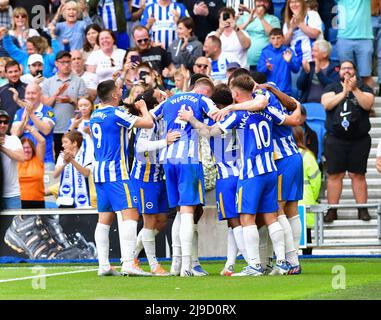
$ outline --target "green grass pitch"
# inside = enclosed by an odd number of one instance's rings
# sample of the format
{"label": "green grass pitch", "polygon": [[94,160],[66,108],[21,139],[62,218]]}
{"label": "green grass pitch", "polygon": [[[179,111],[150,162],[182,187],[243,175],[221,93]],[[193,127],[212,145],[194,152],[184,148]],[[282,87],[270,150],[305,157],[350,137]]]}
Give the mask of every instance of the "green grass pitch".
{"label": "green grass pitch", "polygon": [[[31,278],[40,274],[33,265],[0,265],[0,300],[20,300],[26,299],[39,300],[95,300],[99,299],[158,300],[267,300],[274,299],[278,300],[345,299],[381,299],[381,259],[302,259],[303,274],[295,276],[257,277],[223,277],[218,274],[224,265],[224,261],[202,262],[203,268],[209,272],[211,276],[190,278],[170,277],[105,277],[101,278],[96,275],[96,265],[57,265],[45,264],[43,271],[47,275],[53,275],[42,278]],[[245,265],[240,260],[235,269],[240,270]],[[148,264],[142,264],[143,269],[148,270]],[[345,289],[335,289],[334,286],[345,287]],[[162,264],[169,270],[169,263]]]}

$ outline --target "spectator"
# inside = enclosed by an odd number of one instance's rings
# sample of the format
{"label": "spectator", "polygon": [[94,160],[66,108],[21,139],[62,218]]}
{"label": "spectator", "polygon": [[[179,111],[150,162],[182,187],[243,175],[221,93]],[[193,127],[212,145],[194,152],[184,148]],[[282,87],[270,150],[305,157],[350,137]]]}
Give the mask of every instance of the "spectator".
{"label": "spectator", "polygon": [[335,24],[333,22],[335,21],[335,17],[337,13],[337,0],[318,0],[318,11],[321,18],[323,22],[325,27],[324,30],[324,38],[328,40],[329,30],[332,28],[336,28]]}
{"label": "spectator", "polygon": [[219,14],[219,27],[216,32],[212,32],[207,36],[214,35],[221,40],[221,47],[223,52],[231,57],[235,57],[235,60],[242,66],[247,68],[247,58],[248,48],[250,47],[251,43],[250,37],[246,31],[236,25],[236,18],[234,9],[230,8],[221,8]]}
{"label": "spectator", "polygon": [[305,59],[303,59],[302,64],[303,67],[297,81],[297,86],[300,91],[300,100],[302,103],[309,102],[320,102],[322,93],[325,86],[332,83],[337,83],[339,80],[339,67],[336,63],[329,60],[332,47],[328,41],[321,39],[323,40],[318,40],[314,43],[312,53],[313,61],[309,62]]}
{"label": "spectator", "polygon": [[176,70],[174,77],[175,88],[171,90],[172,92],[172,94],[180,93],[188,91],[188,84],[190,77],[190,73],[188,69],[186,69],[183,65],[179,68],[181,69]]}
{"label": "spectator", "polygon": [[151,33],[153,42],[157,45],[163,46],[163,48],[168,49],[169,47],[176,38],[176,34],[177,24],[180,19],[190,15],[183,4],[177,3],[173,0],[157,0],[145,8],[141,20],[141,24],[147,28]]}
{"label": "spectator", "polygon": [[46,150],[44,157],[45,166],[48,171],[53,171],[54,167],[53,138],[53,129],[56,121],[52,107],[44,106],[41,102],[41,88],[37,83],[32,83],[27,86],[25,90],[25,101],[18,100],[17,92],[13,88],[14,98],[22,108],[17,111],[11,129],[11,133],[19,137],[28,137],[33,141],[35,145],[38,145],[38,141],[34,137],[25,127],[32,127],[38,130],[45,140]]}
{"label": "spectator", "polygon": [[137,70],[138,65],[141,63],[141,58],[137,49],[138,48],[131,48],[127,51],[127,55],[126,55],[124,64],[123,69],[118,80],[119,82],[120,80],[120,86],[122,86],[125,92],[124,92],[123,96],[132,89],[134,85],[138,84],[139,76]]}
{"label": "spectator", "polygon": [[[367,202],[367,185],[365,176],[367,165],[367,161],[371,145],[371,138],[369,134],[370,127],[369,112],[374,102],[373,90],[356,77],[356,66],[351,61],[343,61],[340,66],[340,75],[341,83],[338,82],[327,86],[324,90],[321,101],[327,113],[326,127],[327,133],[324,150],[327,163],[327,171],[328,175],[327,186],[327,194],[328,204],[335,204],[339,203],[345,173],[347,170],[352,181],[352,188],[356,202],[360,204]],[[337,219],[337,209],[330,209],[324,218],[324,222],[331,222]],[[367,221],[371,218],[366,207],[358,210],[358,218]]]}
{"label": "spectator", "polygon": [[130,40],[127,33],[127,22],[130,21],[132,16],[128,2],[128,0],[88,0],[89,13],[90,17],[97,13],[102,18],[105,29],[112,30],[110,31],[114,33],[115,43],[116,46],[121,49],[126,49],[130,47]]}
{"label": "spectator", "polygon": [[187,69],[191,69],[195,62],[198,57],[202,56],[203,52],[203,46],[194,35],[194,23],[191,17],[186,17],[179,20],[177,26],[177,33],[178,39],[173,41],[168,50],[170,53],[174,64],[177,69],[180,65],[184,65]]}
{"label": "spectator", "polygon": [[97,43],[97,40],[98,36],[102,29],[101,28],[98,24],[91,24],[87,26],[85,30],[85,38],[83,46],[84,47],[80,49],[84,62],[86,63],[87,59],[92,52],[99,49],[99,47]]}
{"label": "spectator", "polygon": [[[304,143],[305,139],[302,127],[293,127],[293,135],[295,139],[296,144],[303,159],[304,184],[303,191],[303,199],[298,204],[310,205],[314,205],[318,203],[322,179],[321,174],[316,158],[313,154]],[[307,226],[307,243],[311,243],[312,241],[311,231],[315,224],[315,214],[311,212],[307,212],[306,222]],[[303,254],[312,254],[312,249],[303,249]]]}
{"label": "spectator", "polygon": [[318,12],[309,10],[304,0],[287,0],[285,12],[285,21],[283,27],[283,31],[285,38],[285,43],[286,45],[290,44],[291,48],[296,52],[297,56],[301,56],[309,62],[312,62],[312,44],[314,40],[322,38],[322,22]]}
{"label": "spectator", "polygon": [[26,39],[35,36],[39,36],[39,32],[34,29],[29,27],[28,15],[25,9],[21,7],[18,7],[13,9],[12,24],[12,28],[13,29],[9,30],[9,35],[14,36],[17,40],[20,48],[26,51]]}
{"label": "spectator", "polygon": [[269,43],[269,34],[273,28],[280,28],[280,20],[275,16],[268,13],[272,3],[271,0],[255,0],[255,8],[249,10],[249,14],[244,14],[238,21],[238,26],[248,33],[251,40],[251,45],[248,51],[248,64],[252,72],[256,70],[256,66],[257,66],[260,55],[264,47],[266,47]]}
{"label": "spectator", "polygon": [[319,147],[318,138],[316,132],[312,129],[311,129],[306,120],[307,120],[307,113],[305,108],[302,104],[301,109],[301,125],[300,125],[303,129],[303,139],[304,137],[303,143],[314,155],[317,160],[318,158]]}
{"label": "spectator", "polygon": [[132,32],[135,44],[138,49],[142,62],[149,63],[152,68],[165,77],[172,77],[176,69],[172,61],[171,56],[166,50],[159,46],[152,46],[149,36],[149,33],[147,28],[143,26],[136,26]]}
{"label": "spectator", "polygon": [[265,73],[268,81],[273,82],[279,87],[279,90],[291,96],[292,92],[291,73],[296,73],[299,71],[301,64],[301,57],[298,57],[292,49],[284,45],[284,38],[282,30],[278,28],[274,28],[270,33],[270,44],[263,49],[257,64],[257,71],[260,72]]}
{"label": "spectator", "polygon": [[374,49],[376,55],[377,61],[377,65],[378,87],[378,95],[381,96],[381,2],[378,0],[372,0],[371,5],[371,12],[372,16],[371,20],[372,24],[374,40]]}
{"label": "spectator", "polygon": [[148,89],[147,87],[154,89],[157,88],[161,90],[165,90],[162,80],[161,76],[152,68],[151,68],[149,64],[145,63],[143,63],[138,66],[137,70],[139,77],[139,82],[141,83]]}
{"label": "spectator", "polygon": [[0,26],[9,29],[11,28],[11,19],[12,13],[11,15],[12,9],[12,8],[9,4],[9,0],[0,0]]}
{"label": "spectator", "polygon": [[56,178],[61,177],[61,179],[57,201],[57,205],[60,207],[83,208],[90,208],[90,196],[87,178],[90,176],[90,167],[93,161],[92,148],[92,144],[83,144],[83,137],[81,133],[76,131],[69,131],[63,135],[62,142],[64,150],[60,153],[53,176]]}
{"label": "spectator", "polygon": [[42,87],[42,96],[41,100],[44,105],[53,107],[56,119],[56,124],[54,128],[54,150],[55,158],[57,158],[61,150],[62,136],[66,131],[68,121],[74,116],[74,109],[77,103],[78,98],[86,95],[86,86],[83,80],[74,74],[72,73],[71,62],[71,54],[66,51],[60,51],[56,57],[56,66],[58,70],[56,75],[44,81]]}
{"label": "spectator", "polygon": [[204,45],[204,49],[205,55],[209,58],[211,65],[211,78],[215,81],[227,82],[226,72],[228,63],[234,62],[234,59],[226,54],[226,53],[222,51],[221,46],[221,40],[213,35],[206,38]]}
{"label": "spectator", "polygon": [[337,45],[338,55],[341,62],[348,60],[357,64],[359,76],[361,77],[365,84],[373,89],[373,80],[371,76],[372,66],[373,44],[373,33],[371,19],[371,9],[370,0],[338,0],[338,9],[339,7]]}
{"label": "spectator", "polygon": [[222,0],[203,0],[201,1],[187,0],[176,1],[178,2],[182,2],[185,6],[193,19],[195,24],[195,28],[194,32],[200,42],[204,43],[207,35],[211,32],[218,29],[219,23],[219,10],[225,6],[224,1]]}
{"label": "spectator", "polygon": [[[227,65],[227,69],[226,76],[227,74],[227,79],[229,79],[232,73],[236,70],[241,68],[241,66],[236,62],[232,62]],[[220,88],[226,89],[225,85],[221,85],[221,86],[218,87]]]}
{"label": "spectator", "polygon": [[23,83],[27,84],[34,83],[41,85],[45,78],[43,76],[43,69],[44,65],[43,57],[39,54],[33,54],[28,57],[28,66],[30,73],[22,75],[20,79]]}
{"label": "spectator", "polygon": [[[82,0],[78,3],[74,1],[69,1],[62,3],[57,12],[49,27],[51,29],[51,33],[54,33],[57,37],[58,42],[61,44],[60,50],[66,49],[66,51],[77,50],[82,49],[85,37],[85,31],[86,27],[92,23],[92,21],[89,16],[87,6]],[[61,13],[65,21],[63,22],[58,22]],[[85,19],[81,20],[78,20],[79,14],[81,13]]]}
{"label": "spectator", "polygon": [[0,108],[8,112],[9,118],[9,129],[11,126],[15,115],[19,107],[13,98],[13,93],[8,89],[13,88],[18,92],[19,97],[22,99],[24,98],[26,85],[20,81],[21,73],[20,65],[16,61],[12,60],[6,63],[5,68],[5,74],[8,80],[8,83],[0,88]]}
{"label": "spectator", "polygon": [[26,51],[19,48],[15,44],[12,39],[15,38],[8,35],[7,30],[2,29],[0,33],[4,33],[3,42],[4,49],[8,52],[11,57],[23,66],[23,73],[28,73],[28,61],[29,55],[34,54],[39,54],[43,56],[44,61],[44,65],[43,76],[47,78],[53,76],[54,72],[54,62],[57,52],[59,52],[59,44],[54,34],[51,34],[51,39],[52,49],[49,48],[48,42],[45,37],[38,36],[34,36],[27,39],[26,44]]}
{"label": "spectator", "polygon": [[27,125],[25,129],[32,135],[35,141],[37,141],[37,147],[30,138],[24,137],[21,140],[25,161],[21,163],[18,163],[18,171],[21,199],[21,204],[23,209],[34,208],[45,208],[44,175],[45,138],[33,127]]}
{"label": "spectator", "polygon": [[71,56],[72,70],[74,74],[81,78],[84,82],[86,87],[87,93],[88,96],[93,100],[95,100],[97,93],[96,95],[96,90],[98,82],[98,79],[96,74],[91,72],[85,71],[85,67],[84,60],[79,50],[75,50],[70,52]]}
{"label": "spectator", "polygon": [[0,87],[7,84],[8,82],[8,80],[6,76],[5,70],[5,66],[8,61],[10,61],[10,58],[2,57],[0,57]]}
{"label": "spectator", "polygon": [[[0,57],[5,57],[10,58],[10,57],[9,53],[5,50],[3,43],[3,39],[4,33],[7,29],[3,28],[2,30],[0,27]],[[13,45],[18,46],[18,42],[16,38],[12,36],[11,37],[11,41],[15,44]]]}
{"label": "spectator", "polygon": [[193,73],[198,74],[203,74],[209,76],[210,76],[211,72],[211,64],[208,58],[203,56],[197,58],[193,67]]}
{"label": "spectator", "polygon": [[82,134],[87,144],[92,143],[91,140],[89,125],[90,123],[90,118],[93,111],[94,107],[92,100],[88,98],[83,97],[78,100],[76,115],[74,118],[70,119],[68,126],[68,131],[72,131],[76,130]]}
{"label": "spectator", "polygon": [[135,101],[136,97],[144,92],[146,87],[145,85],[141,83],[142,84],[137,84],[133,86],[129,92],[129,96],[122,100],[126,104],[133,104]]}
{"label": "spectator", "polygon": [[7,134],[10,118],[8,114],[5,110],[0,110],[0,154],[2,167],[4,176],[3,185],[3,194],[1,200],[3,209],[21,209],[20,190],[18,178],[17,163],[24,161],[24,157],[22,145],[18,137],[16,136],[11,136]]}
{"label": "spectator", "polygon": [[89,56],[86,63],[87,65],[87,71],[91,72],[96,74],[98,79],[98,83],[107,80],[113,79],[113,74],[118,71],[123,69],[123,62],[126,51],[115,47],[116,39],[114,33],[110,30],[103,30],[99,33],[98,40],[98,44],[100,49],[92,52]]}
{"label": "spectator", "polygon": [[29,20],[29,24],[38,31],[44,27],[45,27],[45,21],[39,21],[41,25],[33,26],[32,25],[32,23],[35,22],[40,19],[41,10],[36,10],[37,5],[38,6],[43,7],[43,9],[46,14],[46,18],[49,18],[49,14],[50,12],[49,8],[52,1],[50,0],[11,0],[10,3],[13,8],[21,7],[25,9],[28,15]]}

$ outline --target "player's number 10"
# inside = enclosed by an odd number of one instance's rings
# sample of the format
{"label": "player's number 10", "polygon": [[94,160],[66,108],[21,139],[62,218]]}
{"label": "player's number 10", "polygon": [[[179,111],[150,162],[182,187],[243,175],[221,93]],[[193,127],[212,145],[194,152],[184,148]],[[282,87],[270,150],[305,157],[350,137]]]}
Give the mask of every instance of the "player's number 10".
{"label": "player's number 10", "polygon": [[[261,121],[258,125],[255,123],[250,124],[250,130],[251,128],[254,132],[255,137],[257,146],[258,149],[262,149],[262,146],[266,148],[270,146],[270,129],[268,123],[265,121]],[[264,130],[265,131],[267,132],[265,134]]]}

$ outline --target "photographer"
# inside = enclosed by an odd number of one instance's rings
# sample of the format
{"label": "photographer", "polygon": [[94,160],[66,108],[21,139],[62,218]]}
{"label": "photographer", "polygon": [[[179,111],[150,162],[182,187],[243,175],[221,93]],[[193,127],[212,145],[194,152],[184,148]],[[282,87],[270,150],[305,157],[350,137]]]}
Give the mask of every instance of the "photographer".
{"label": "photographer", "polygon": [[45,78],[43,76],[43,70],[44,66],[43,57],[39,54],[33,54],[29,56],[28,61],[28,65],[30,73],[22,75],[20,79],[23,83],[28,84],[32,83],[33,82],[38,84],[41,86]]}
{"label": "photographer", "polygon": [[157,88],[161,90],[165,91],[165,89],[163,85],[161,76],[152,68],[146,63],[141,63],[137,69],[138,74],[139,82],[146,86],[146,87],[154,89]]}

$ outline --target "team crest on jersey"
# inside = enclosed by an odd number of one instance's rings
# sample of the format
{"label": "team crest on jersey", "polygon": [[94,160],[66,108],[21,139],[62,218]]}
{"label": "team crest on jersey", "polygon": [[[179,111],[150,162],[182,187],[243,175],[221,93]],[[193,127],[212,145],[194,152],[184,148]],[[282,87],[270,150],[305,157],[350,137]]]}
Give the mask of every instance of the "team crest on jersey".
{"label": "team crest on jersey", "polygon": [[47,114],[49,118],[53,118],[54,117],[54,113],[52,111],[48,111]]}
{"label": "team crest on jersey", "polygon": [[152,209],[153,207],[153,203],[151,202],[147,202],[146,205],[147,210],[148,209]]}
{"label": "team crest on jersey", "polygon": [[133,199],[134,203],[138,203],[138,200],[136,196],[134,196]]}

